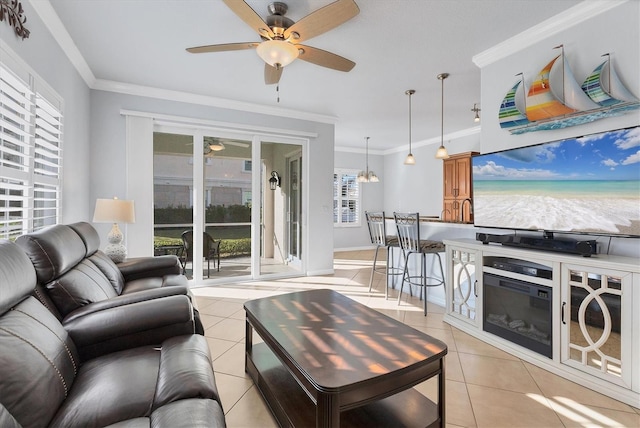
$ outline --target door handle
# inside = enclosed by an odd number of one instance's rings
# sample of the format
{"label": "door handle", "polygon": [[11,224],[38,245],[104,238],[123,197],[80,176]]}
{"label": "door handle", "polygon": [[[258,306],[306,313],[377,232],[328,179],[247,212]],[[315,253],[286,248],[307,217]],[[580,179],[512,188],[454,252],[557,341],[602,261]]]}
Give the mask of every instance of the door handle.
{"label": "door handle", "polygon": [[478,297],[477,288],[477,281],[478,283],[477,278],[474,282],[474,293],[475,297]]}
{"label": "door handle", "polygon": [[566,325],[565,316],[565,312],[566,302],[564,302],[562,303],[561,314],[561,319],[562,323]]}

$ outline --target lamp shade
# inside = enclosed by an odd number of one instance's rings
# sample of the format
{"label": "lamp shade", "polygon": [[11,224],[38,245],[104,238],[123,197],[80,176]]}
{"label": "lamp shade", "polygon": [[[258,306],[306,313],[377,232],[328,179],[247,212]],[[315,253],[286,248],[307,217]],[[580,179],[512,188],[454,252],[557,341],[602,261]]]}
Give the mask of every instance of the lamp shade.
{"label": "lamp shade", "polygon": [[299,55],[298,47],[288,42],[281,40],[268,40],[259,44],[256,49],[258,55],[268,64],[277,68],[286,66],[296,59]]}
{"label": "lamp shade", "polygon": [[134,200],[122,200],[115,198],[112,199],[97,199],[94,213],[93,222],[98,223],[135,223],[135,219]]}

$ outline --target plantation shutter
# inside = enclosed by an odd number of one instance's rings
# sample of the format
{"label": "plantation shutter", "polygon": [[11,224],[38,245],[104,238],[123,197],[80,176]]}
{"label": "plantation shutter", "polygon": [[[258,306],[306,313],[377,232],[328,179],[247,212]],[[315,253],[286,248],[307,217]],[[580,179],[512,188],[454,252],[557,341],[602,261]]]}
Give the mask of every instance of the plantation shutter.
{"label": "plantation shutter", "polygon": [[357,181],[357,176],[355,172],[341,172],[334,173],[334,224],[347,225],[360,225],[359,215],[360,193],[360,185]]}
{"label": "plantation shutter", "polygon": [[22,68],[20,77],[2,63],[0,67],[0,239],[12,239],[20,235],[58,222],[60,212],[62,117],[60,104],[43,83]]}
{"label": "plantation shutter", "polygon": [[32,152],[33,93],[30,89],[29,85],[17,77],[0,64],[0,238],[10,238],[22,234],[29,226],[28,206],[29,196],[29,186]]}

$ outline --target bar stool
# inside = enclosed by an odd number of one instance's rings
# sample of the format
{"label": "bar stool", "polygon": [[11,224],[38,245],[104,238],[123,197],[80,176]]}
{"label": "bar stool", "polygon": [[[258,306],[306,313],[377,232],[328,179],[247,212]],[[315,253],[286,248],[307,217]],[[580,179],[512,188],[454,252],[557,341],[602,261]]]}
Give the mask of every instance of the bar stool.
{"label": "bar stool", "polygon": [[[367,222],[371,240],[371,243],[375,245],[375,254],[370,279],[369,288],[369,292],[371,292],[374,274],[385,274],[385,300],[388,296],[389,276],[392,276],[392,287],[395,288],[395,277],[403,274],[404,269],[393,266],[393,248],[399,248],[397,237],[386,235],[386,224],[384,211],[379,212],[365,212]],[[383,247],[387,248],[387,257],[386,264],[384,269],[376,267],[379,249]]]}
{"label": "bar stool", "polygon": [[[442,241],[426,240],[421,240],[420,236],[419,213],[394,213],[394,219],[397,231],[397,237],[404,256],[404,266],[403,277],[398,298],[398,305],[401,301],[402,291],[405,282],[409,282],[410,295],[412,295],[411,285],[421,286],[420,298],[422,299],[424,290],[424,315],[427,316],[427,304],[426,287],[445,285],[445,278],[441,258],[439,253],[445,251],[445,247]],[[436,255],[440,271],[440,278],[431,276],[427,276],[426,261],[427,255]],[[409,268],[409,259],[411,255],[418,255],[420,258],[420,275],[410,275]]]}

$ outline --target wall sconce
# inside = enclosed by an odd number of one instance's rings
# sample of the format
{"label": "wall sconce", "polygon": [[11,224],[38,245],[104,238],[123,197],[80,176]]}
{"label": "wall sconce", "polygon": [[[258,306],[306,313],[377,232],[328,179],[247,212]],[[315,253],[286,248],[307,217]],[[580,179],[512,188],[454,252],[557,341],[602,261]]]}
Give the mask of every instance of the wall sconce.
{"label": "wall sconce", "polygon": [[271,173],[271,177],[269,181],[270,190],[276,190],[277,187],[281,187],[281,178],[277,172],[276,171],[272,171]]}
{"label": "wall sconce", "polygon": [[479,123],[480,121],[479,111],[481,111],[481,109],[477,107],[477,105],[475,102],[474,105],[471,111],[475,113],[474,121],[475,123]]}
{"label": "wall sconce", "polygon": [[105,254],[111,258],[115,263],[119,263],[125,260],[127,253],[126,247],[122,244],[124,237],[118,226],[118,222],[125,223],[135,223],[134,201],[130,200],[119,200],[116,196],[112,199],[97,199],[94,213],[93,222],[100,223],[113,223],[113,226],[107,237],[109,243],[105,249]]}

